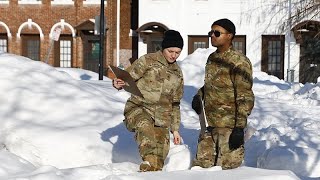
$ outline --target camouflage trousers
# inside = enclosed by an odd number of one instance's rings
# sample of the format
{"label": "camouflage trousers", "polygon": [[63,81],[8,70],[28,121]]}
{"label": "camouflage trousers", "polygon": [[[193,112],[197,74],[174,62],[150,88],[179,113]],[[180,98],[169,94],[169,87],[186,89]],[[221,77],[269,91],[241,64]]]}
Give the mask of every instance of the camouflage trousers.
{"label": "camouflage trousers", "polygon": [[230,151],[228,141],[229,141],[229,137],[233,129],[225,128],[215,128],[210,132],[206,132],[200,139],[198,144],[196,157],[193,161],[192,166],[199,166],[204,168],[208,168],[214,166],[220,166],[224,169],[231,169],[239,167],[241,165],[244,158],[244,147],[242,146],[236,150]]}
{"label": "camouflage trousers", "polygon": [[135,132],[135,139],[138,145],[140,155],[143,161],[148,161],[152,167],[158,170],[161,170],[164,164],[164,161],[168,154],[170,145],[169,141],[169,137],[170,137],[168,128],[159,127],[154,125],[154,121],[145,111],[140,108],[137,108],[124,115],[126,116],[125,124],[129,131],[131,130]]}

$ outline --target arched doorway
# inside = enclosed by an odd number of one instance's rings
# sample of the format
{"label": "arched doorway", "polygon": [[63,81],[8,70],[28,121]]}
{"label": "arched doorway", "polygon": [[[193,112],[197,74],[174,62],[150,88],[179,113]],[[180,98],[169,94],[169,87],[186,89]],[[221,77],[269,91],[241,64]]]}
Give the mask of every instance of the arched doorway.
{"label": "arched doorway", "polygon": [[317,79],[320,75],[320,22],[318,21],[305,21],[296,25],[292,30],[297,43],[300,44],[300,48],[299,75],[299,82],[304,83],[310,82],[316,83]]}
{"label": "arched doorway", "polygon": [[[79,37],[81,37],[82,44],[82,57],[83,57],[82,61],[83,63],[82,68],[88,70],[99,73],[99,60],[100,40],[99,35],[94,34],[95,26],[95,21],[90,19],[81,23],[74,28],[78,31],[77,32]],[[106,40],[107,36],[106,35],[104,40],[106,43]]]}
{"label": "arched doorway", "polygon": [[137,29],[137,33],[139,34],[143,41],[143,42],[147,44],[147,53],[150,53],[155,52],[161,49],[161,44],[163,39],[163,35],[165,31],[169,30],[169,28],[162,24],[157,22],[151,22],[143,25],[139,28]]}

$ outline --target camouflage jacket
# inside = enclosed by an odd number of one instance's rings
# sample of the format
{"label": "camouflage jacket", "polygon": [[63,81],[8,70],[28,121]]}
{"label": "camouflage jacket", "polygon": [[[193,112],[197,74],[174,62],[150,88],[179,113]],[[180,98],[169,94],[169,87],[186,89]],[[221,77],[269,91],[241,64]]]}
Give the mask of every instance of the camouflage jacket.
{"label": "camouflage jacket", "polygon": [[[183,78],[182,71],[175,61],[175,63],[169,64],[163,55],[161,51],[157,51],[159,52],[147,54],[141,57],[134,62],[131,66],[126,69],[135,80],[139,89],[143,95],[144,99],[138,96],[132,95],[128,100],[125,109],[125,113],[130,113],[130,110],[134,108],[139,107],[143,108],[150,116],[154,121],[156,126],[164,127],[169,128],[173,131],[178,131],[180,124],[180,101],[183,95]],[[131,107],[133,103],[135,107]]]}
{"label": "camouflage jacket", "polygon": [[214,52],[208,58],[205,70],[205,83],[202,89],[197,92],[203,99],[208,125],[214,127],[223,127],[232,128],[237,127],[244,128],[247,124],[247,117],[249,116],[254,105],[254,95],[252,89],[253,82],[252,75],[252,66],[250,60],[244,55],[232,48],[221,54]]}

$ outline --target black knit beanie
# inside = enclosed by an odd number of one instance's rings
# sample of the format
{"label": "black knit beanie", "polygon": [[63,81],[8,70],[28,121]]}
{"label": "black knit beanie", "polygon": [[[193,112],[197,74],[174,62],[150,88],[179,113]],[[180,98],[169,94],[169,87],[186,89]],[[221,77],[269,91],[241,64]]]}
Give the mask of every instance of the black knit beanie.
{"label": "black knit beanie", "polygon": [[211,27],[214,25],[217,25],[222,27],[228,31],[230,33],[234,35],[236,34],[236,30],[235,26],[232,21],[229,20],[229,19],[223,18],[225,19],[220,19],[214,22]]}
{"label": "black knit beanie", "polygon": [[164,33],[164,38],[162,42],[162,49],[168,48],[171,47],[177,47],[181,49],[183,48],[184,42],[183,44],[183,39],[179,32],[174,30],[169,30]]}

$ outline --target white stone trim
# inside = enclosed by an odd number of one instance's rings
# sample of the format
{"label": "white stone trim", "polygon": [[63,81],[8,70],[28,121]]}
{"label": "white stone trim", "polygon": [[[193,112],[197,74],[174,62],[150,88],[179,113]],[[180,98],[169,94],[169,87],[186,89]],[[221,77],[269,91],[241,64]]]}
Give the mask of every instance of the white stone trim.
{"label": "white stone trim", "polygon": [[58,27],[60,26],[62,29],[62,31],[65,27],[66,26],[70,29],[72,33],[72,37],[75,37],[76,36],[75,29],[68,23],[66,23],[64,19],[63,20],[62,18],[60,22],[53,25],[50,31],[49,38],[52,38],[53,31]]}
{"label": "white stone trim", "polygon": [[6,29],[8,38],[11,38],[12,36],[9,28],[4,22],[0,21],[0,26],[2,26]]}
{"label": "white stone trim", "polygon": [[40,35],[40,37],[42,40],[44,36],[41,28],[38,24],[32,21],[32,19],[28,19],[28,21],[21,24],[18,30],[17,37],[18,38],[20,38],[21,32],[24,27],[28,26],[30,29],[32,26],[32,25],[36,27],[39,31]]}

